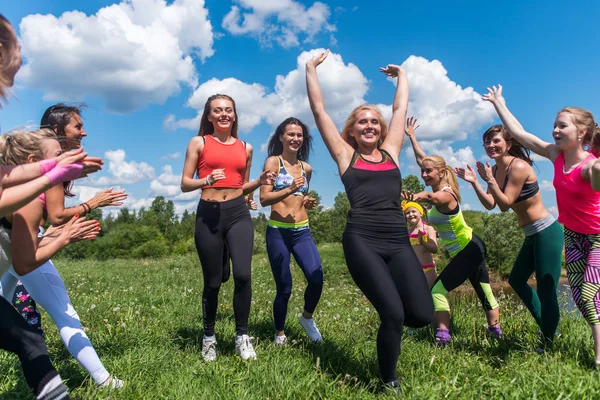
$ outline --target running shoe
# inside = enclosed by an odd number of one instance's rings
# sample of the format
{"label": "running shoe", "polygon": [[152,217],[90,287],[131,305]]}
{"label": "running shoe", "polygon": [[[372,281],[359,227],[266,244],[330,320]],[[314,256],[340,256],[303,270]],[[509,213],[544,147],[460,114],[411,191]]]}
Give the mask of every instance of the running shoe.
{"label": "running shoe", "polygon": [[110,376],[108,379],[101,384],[100,383],[100,387],[104,388],[108,388],[112,390],[115,389],[120,389],[124,386],[124,382],[121,380],[115,377]]}
{"label": "running shoe", "polygon": [[487,332],[488,336],[492,337],[498,340],[501,340],[502,338],[502,331],[499,325],[497,323],[496,325],[490,326],[487,327]]}
{"label": "running shoe", "polygon": [[275,334],[273,343],[277,346],[285,346],[287,342],[287,337],[284,335],[279,336],[276,334]]}
{"label": "running shoe", "polygon": [[441,347],[445,347],[449,345],[451,340],[450,330],[446,329],[438,328],[437,327],[435,335],[435,339],[437,346]]}
{"label": "running shoe", "polygon": [[382,391],[383,393],[395,396],[401,396],[402,394],[400,384],[398,380],[394,380],[394,381],[384,383],[382,387]]}
{"label": "running shoe", "polygon": [[299,320],[301,325],[305,330],[311,341],[316,342],[320,342],[322,341],[322,337],[318,329],[315,324],[314,319],[315,318],[306,318],[302,316],[300,316],[300,320]]}
{"label": "running shoe", "polygon": [[244,334],[236,337],[235,345],[236,351],[241,357],[245,361],[249,359],[254,359],[255,361],[257,357],[252,344],[249,336]]}
{"label": "running shoe", "polygon": [[202,355],[205,361],[215,361],[217,357],[216,345],[217,345],[216,337],[214,335],[211,337],[204,336],[202,343]]}

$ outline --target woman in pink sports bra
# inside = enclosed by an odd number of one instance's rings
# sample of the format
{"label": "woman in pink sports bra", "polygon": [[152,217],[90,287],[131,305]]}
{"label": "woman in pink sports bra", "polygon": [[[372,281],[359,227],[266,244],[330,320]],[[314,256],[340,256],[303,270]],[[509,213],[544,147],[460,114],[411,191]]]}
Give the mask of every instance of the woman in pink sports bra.
{"label": "woman in pink sports bra", "polygon": [[556,190],[558,213],[558,220],[564,227],[566,266],[567,274],[575,303],[591,327],[594,341],[595,365],[600,367],[600,301],[596,301],[600,298],[600,191],[600,164],[597,160],[600,153],[600,130],[591,113],[583,109],[575,107],[564,107],[558,114],[554,123],[553,136],[555,143],[549,143],[526,131],[508,109],[502,94],[502,85],[489,89],[483,99],[492,103],[511,136],[531,151],[552,161],[554,165],[554,178],[553,183]]}
{"label": "woman in pink sports bra", "polygon": [[411,202],[403,201],[402,207],[407,223],[408,221],[409,239],[410,243],[422,266],[422,267],[430,289],[437,278],[433,254],[438,252],[437,239],[437,235],[435,229],[424,222],[422,218],[425,211],[419,203],[415,202]]}

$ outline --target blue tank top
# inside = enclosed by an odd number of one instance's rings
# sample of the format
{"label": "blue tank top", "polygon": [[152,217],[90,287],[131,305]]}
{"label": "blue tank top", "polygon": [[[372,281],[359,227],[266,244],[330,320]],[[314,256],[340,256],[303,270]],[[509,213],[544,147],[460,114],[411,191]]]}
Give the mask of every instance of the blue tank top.
{"label": "blue tank top", "polygon": [[[283,162],[282,158],[278,156],[279,166],[278,174],[273,185],[273,190],[274,192],[282,190],[291,186],[294,178],[287,170]],[[299,160],[301,167],[302,172],[302,176],[304,179],[304,184],[295,192],[291,195],[302,196],[307,195],[309,189],[303,162]]]}

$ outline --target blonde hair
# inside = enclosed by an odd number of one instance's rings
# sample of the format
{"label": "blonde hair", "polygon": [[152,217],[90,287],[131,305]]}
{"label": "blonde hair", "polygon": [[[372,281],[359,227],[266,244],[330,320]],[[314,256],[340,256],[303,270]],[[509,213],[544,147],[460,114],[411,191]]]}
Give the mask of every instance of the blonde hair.
{"label": "blonde hair", "polygon": [[356,141],[354,137],[350,135],[350,130],[351,132],[353,126],[356,122],[358,118],[358,114],[363,111],[373,111],[377,113],[378,118],[381,128],[381,135],[379,141],[378,146],[382,144],[387,134],[387,123],[384,118],[380,110],[377,106],[369,104],[365,104],[357,107],[351,112],[346,121],[343,129],[341,134],[343,139],[349,144],[356,150],[358,146]]}
{"label": "blonde hair", "polygon": [[41,145],[41,142],[46,139],[51,139],[58,140],[56,134],[51,129],[40,129],[31,131],[23,130],[13,131],[0,136],[0,164],[7,165],[20,165],[28,163],[28,156],[33,155],[38,161],[44,159],[44,150]]}
{"label": "blonde hair", "polygon": [[586,131],[582,141],[584,146],[589,144],[590,150],[594,155],[599,156],[600,154],[600,129],[591,112],[581,108],[570,106],[566,106],[557,114],[566,113],[571,114],[574,123],[578,129]]}
{"label": "blonde hair", "polygon": [[443,179],[446,181],[456,196],[459,204],[462,200],[460,193],[457,179],[455,174],[453,168],[446,164],[445,160],[441,156],[431,155],[433,156],[428,156],[423,159],[422,162],[423,163],[427,161],[432,163],[434,169],[435,169],[441,173],[445,172]]}
{"label": "blonde hair", "polygon": [[17,62],[10,56],[14,47],[18,45],[17,39],[11,24],[1,13],[0,15],[0,43],[1,47],[0,49],[7,57],[5,61],[0,66],[0,100],[6,100],[8,96],[8,88],[12,85],[12,81],[7,79],[7,78],[4,74],[5,69]]}

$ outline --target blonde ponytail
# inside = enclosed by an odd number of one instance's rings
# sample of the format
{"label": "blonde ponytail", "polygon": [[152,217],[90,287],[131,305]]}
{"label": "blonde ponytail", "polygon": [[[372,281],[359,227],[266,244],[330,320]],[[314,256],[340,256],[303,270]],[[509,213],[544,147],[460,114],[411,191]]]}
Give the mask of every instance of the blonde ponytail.
{"label": "blonde ponytail", "polygon": [[428,156],[423,159],[422,162],[428,161],[428,162],[432,163],[433,167],[441,174],[443,170],[445,173],[445,180],[448,184],[456,196],[459,203],[462,201],[459,190],[458,182],[455,174],[453,170],[450,166],[446,164],[445,160],[441,156],[431,155],[433,156]]}

